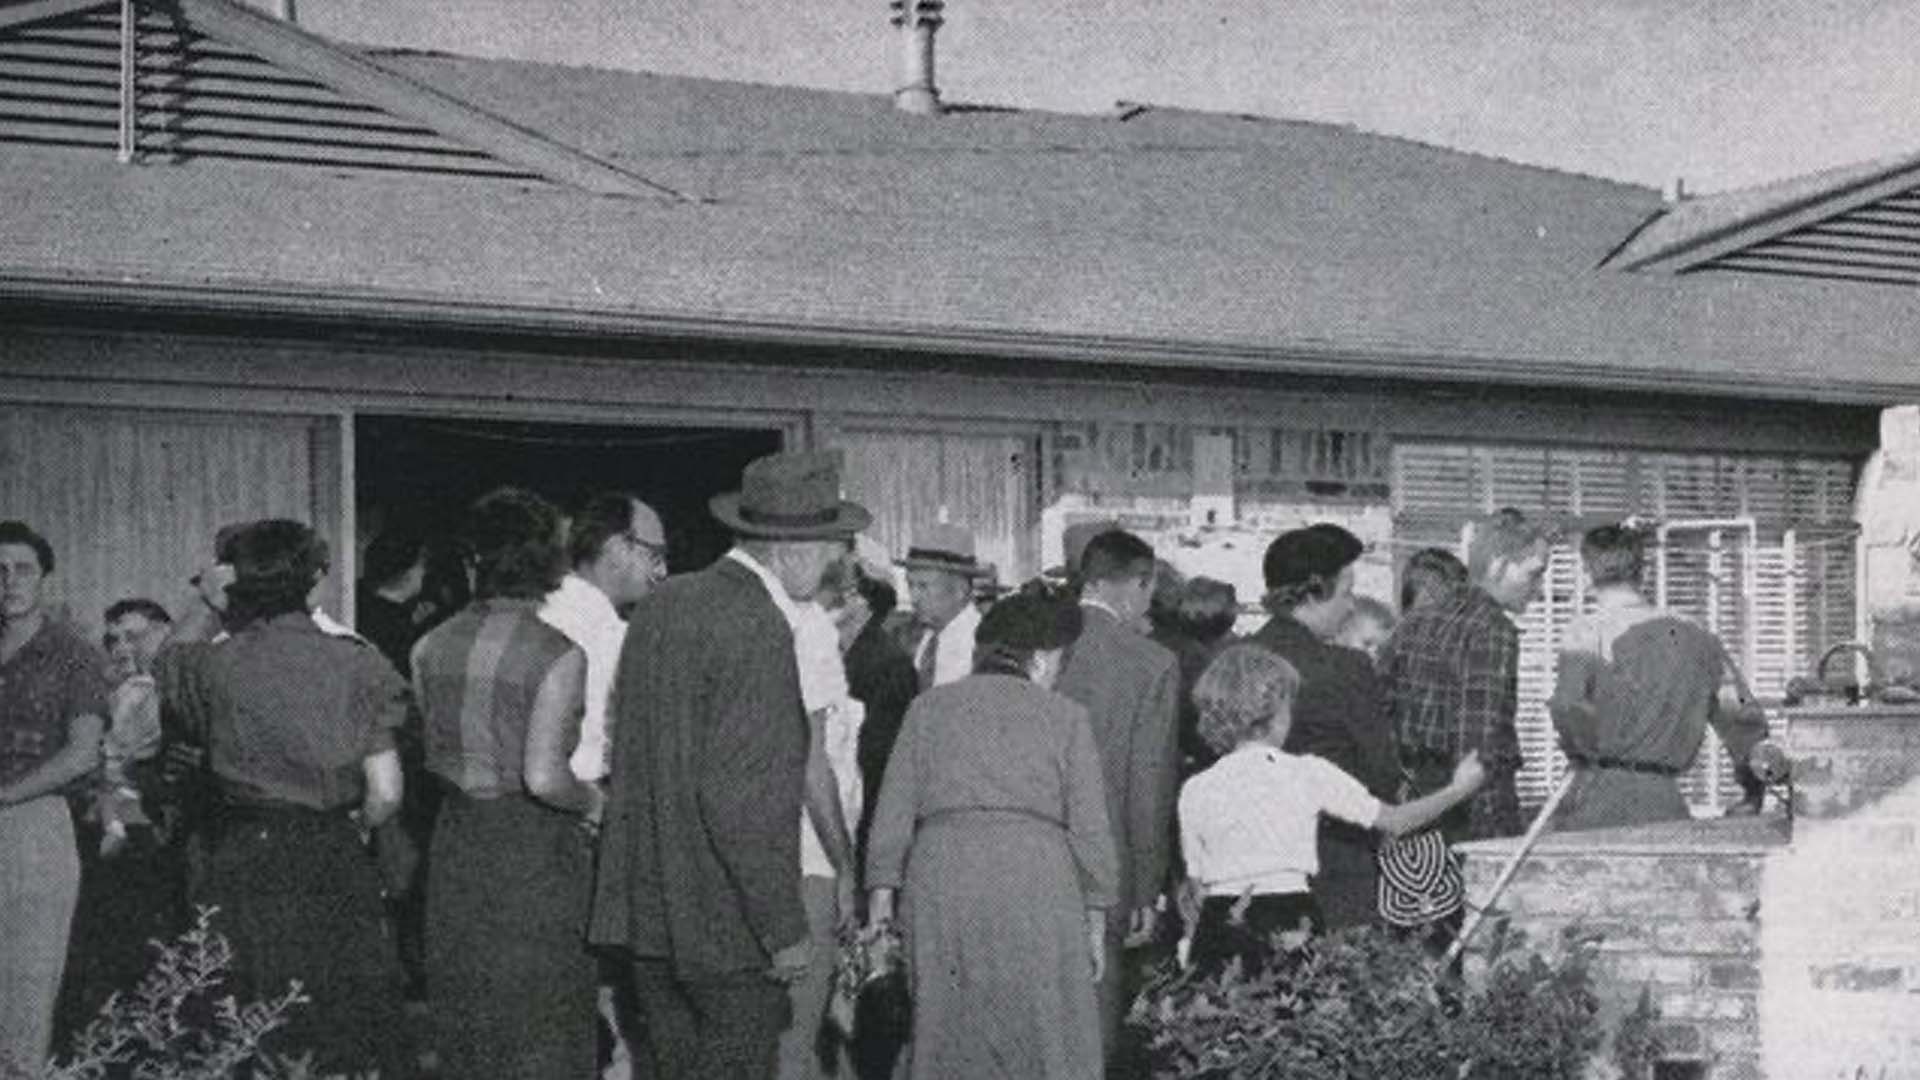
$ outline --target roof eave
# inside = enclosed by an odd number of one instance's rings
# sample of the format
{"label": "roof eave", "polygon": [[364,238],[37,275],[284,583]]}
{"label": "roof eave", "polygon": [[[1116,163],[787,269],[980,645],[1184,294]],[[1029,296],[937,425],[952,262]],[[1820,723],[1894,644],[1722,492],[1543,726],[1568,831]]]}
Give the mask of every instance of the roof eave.
{"label": "roof eave", "polygon": [[0,303],[163,314],[351,323],[370,330],[385,327],[595,339],[646,338],[978,356],[1173,369],[1632,392],[1845,405],[1883,405],[1912,399],[1919,390],[1914,383],[1691,373],[1669,365],[1633,369],[1603,368],[1571,361],[1464,352],[1449,348],[1370,343],[1362,347],[1333,341],[1221,342],[1094,335],[947,325],[832,322],[716,313],[525,305],[491,299],[459,300],[441,296],[289,289],[248,284],[112,283],[110,294],[99,281],[0,273]]}

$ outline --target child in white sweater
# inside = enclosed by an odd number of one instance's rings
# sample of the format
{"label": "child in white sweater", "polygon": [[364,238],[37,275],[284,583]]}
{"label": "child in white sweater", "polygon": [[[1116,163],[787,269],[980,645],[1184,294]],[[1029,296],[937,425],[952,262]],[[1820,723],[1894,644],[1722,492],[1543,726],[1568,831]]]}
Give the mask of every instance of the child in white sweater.
{"label": "child in white sweater", "polygon": [[1309,891],[1309,879],[1318,871],[1316,836],[1320,813],[1396,836],[1417,829],[1472,794],[1485,781],[1484,769],[1475,753],[1461,760],[1447,788],[1403,805],[1383,805],[1356,780],[1325,759],[1283,752],[1300,676],[1283,658],[1255,644],[1229,646],[1211,663],[1195,685],[1200,736],[1223,757],[1184,785],[1179,798],[1180,833],[1189,879],[1202,901],[1191,941],[1190,962],[1210,973],[1237,958],[1248,973],[1262,968],[1274,955],[1274,934],[1289,935],[1289,946],[1319,930],[1320,915]]}

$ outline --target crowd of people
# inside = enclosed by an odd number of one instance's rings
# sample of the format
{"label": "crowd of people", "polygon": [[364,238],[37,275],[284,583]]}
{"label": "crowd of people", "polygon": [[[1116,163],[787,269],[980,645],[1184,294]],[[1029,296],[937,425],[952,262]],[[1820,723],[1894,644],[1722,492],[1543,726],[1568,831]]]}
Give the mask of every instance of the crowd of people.
{"label": "crowd of people", "polygon": [[[1200,972],[1270,965],[1286,941],[1387,922],[1441,949],[1459,924],[1458,906],[1395,918],[1381,859],[1403,837],[1427,832],[1452,841],[1520,833],[1517,616],[1535,596],[1550,550],[1542,527],[1509,510],[1477,524],[1464,562],[1433,548],[1403,566],[1397,606],[1353,594],[1362,541],[1330,522],[1278,534],[1263,558],[1265,626],[1236,639],[1237,596],[1223,582],[1175,575],[1145,540],[1111,523],[1070,529],[1065,566],[990,602],[972,534],[957,524],[924,529],[897,560],[863,537],[869,511],[841,498],[838,457],[802,451],[758,459],[710,509],[739,539],[713,566],[669,577],[663,523],[633,494],[604,492],[566,514],[536,493],[507,487],[477,500],[451,537],[384,534],[368,547],[353,632],[313,605],[330,553],[310,526],[274,519],[223,528],[178,620],[152,599],[129,598],[106,611],[105,655],[47,611],[53,545],[23,522],[0,522],[0,1007],[0,1054],[33,1063],[141,974],[149,951],[207,904],[233,947],[232,993],[257,1001],[297,980],[310,1000],[269,1044],[312,1054],[321,1070],[457,1077],[1103,1077],[1142,1067],[1122,1023],[1148,951],[1173,931]],[[1729,660],[1713,635],[1644,601],[1642,534],[1612,525],[1583,538],[1595,603],[1572,628],[1550,709],[1582,785],[1563,805],[1564,828],[1686,816],[1677,782],[1710,726],[1762,776],[1783,767],[1756,711],[1719,702]],[[877,929],[902,941],[912,1004],[910,1037],[832,1022],[836,964]],[[454,554],[454,586],[430,588],[436,552]],[[424,1046],[405,1038],[408,1002],[430,1018]],[[896,571],[903,571],[912,610],[897,612]]]}

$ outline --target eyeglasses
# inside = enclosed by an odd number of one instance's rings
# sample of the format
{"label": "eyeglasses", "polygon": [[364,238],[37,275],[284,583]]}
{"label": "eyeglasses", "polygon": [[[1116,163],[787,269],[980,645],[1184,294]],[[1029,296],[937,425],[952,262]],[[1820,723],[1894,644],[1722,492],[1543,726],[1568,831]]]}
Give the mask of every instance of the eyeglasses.
{"label": "eyeglasses", "polygon": [[657,568],[666,566],[668,550],[666,545],[653,542],[628,532],[619,534],[621,539],[636,550],[645,553],[650,564]]}

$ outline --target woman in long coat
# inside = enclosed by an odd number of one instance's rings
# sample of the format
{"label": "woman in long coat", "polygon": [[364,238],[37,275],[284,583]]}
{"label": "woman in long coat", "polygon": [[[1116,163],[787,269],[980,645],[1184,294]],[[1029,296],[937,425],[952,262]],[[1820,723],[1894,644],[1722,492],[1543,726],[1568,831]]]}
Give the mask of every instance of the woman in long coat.
{"label": "woman in long coat", "polygon": [[1085,709],[1050,690],[1064,648],[1079,634],[1080,610],[1067,599],[1022,594],[1005,600],[986,615],[977,633],[974,675],[916,698],[889,762],[872,827],[867,872],[875,921],[893,918],[896,890],[901,896],[915,1005],[910,1075],[921,1080],[956,1077],[1055,1080],[1103,1075],[1095,986],[1100,970],[1105,909],[1116,903],[1116,855],[1105,806],[1099,758]]}

